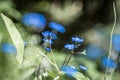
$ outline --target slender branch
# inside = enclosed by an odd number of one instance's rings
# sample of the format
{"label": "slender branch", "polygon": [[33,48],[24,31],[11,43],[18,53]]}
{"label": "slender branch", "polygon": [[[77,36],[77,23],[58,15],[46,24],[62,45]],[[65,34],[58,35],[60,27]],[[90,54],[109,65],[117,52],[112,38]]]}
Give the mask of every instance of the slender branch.
{"label": "slender branch", "polygon": [[67,54],[63,63],[61,67],[61,71],[62,69],[65,64],[67,60],[68,54]]}
{"label": "slender branch", "polygon": [[[73,51],[71,52],[70,57],[69,54],[67,54],[63,63],[61,67],[61,70],[65,64],[65,62],[67,66],[73,54]],[[69,57],[68,56],[69,56]],[[68,58],[68,59],[67,59]]]}
{"label": "slender branch", "polygon": [[50,44],[50,47],[53,59],[54,63],[57,68],[58,73],[59,71],[55,58]]}
{"label": "slender branch", "polygon": [[56,69],[58,71],[60,70],[58,68],[48,57],[44,54],[41,55],[46,58]]}
{"label": "slender branch", "polygon": [[70,55],[67,62],[66,63],[68,66],[68,62],[69,63],[71,58],[73,54],[70,54]]}
{"label": "slender branch", "polygon": [[[114,15],[114,23],[111,31],[110,38],[110,44],[109,49],[108,62],[105,74],[104,79],[105,80],[107,79],[108,66],[110,57],[112,50],[112,40],[113,34],[116,24],[116,13],[115,2],[113,2]],[[111,74],[113,74],[114,70],[113,72]],[[111,77],[113,75],[109,76]]]}
{"label": "slender branch", "polygon": [[40,80],[38,79],[39,75],[39,74],[41,63],[40,63],[36,74],[37,76],[37,80]]}

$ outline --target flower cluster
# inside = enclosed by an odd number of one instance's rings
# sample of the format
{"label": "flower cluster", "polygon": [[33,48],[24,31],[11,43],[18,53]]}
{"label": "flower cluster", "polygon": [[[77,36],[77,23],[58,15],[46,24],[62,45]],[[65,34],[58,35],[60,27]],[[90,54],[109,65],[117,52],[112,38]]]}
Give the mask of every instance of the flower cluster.
{"label": "flower cluster", "polygon": [[83,41],[84,43],[84,39],[77,37],[72,37],[72,42],[74,42],[74,44],[67,44],[69,43],[65,44],[64,48],[65,47],[67,49],[72,51],[73,50],[76,48],[78,48]]}
{"label": "flower cluster", "polygon": [[81,43],[85,40],[84,39],[77,37],[72,37],[72,41],[76,43]]}
{"label": "flower cluster", "polygon": [[43,41],[50,44],[53,44],[53,41],[57,39],[57,38],[56,34],[53,33],[49,31],[44,31],[43,33],[42,31],[43,38],[44,36]]}
{"label": "flower cluster", "polygon": [[74,44],[66,44],[64,47],[69,50],[74,50],[75,46]]}
{"label": "flower cluster", "polygon": [[43,37],[43,42],[49,44],[45,46],[45,50],[49,52],[51,51],[50,45],[52,45],[55,39],[56,41],[57,37],[56,34],[53,33],[49,31],[45,31],[43,32],[42,33],[42,34],[44,38]]}
{"label": "flower cluster", "polygon": [[[66,57],[63,64],[61,68],[61,72],[62,70],[66,75],[71,76],[72,76],[77,72],[76,68],[71,66],[65,66],[69,64],[68,63],[70,62],[71,57],[74,52],[74,49],[77,48],[78,48],[78,47],[84,40],[82,38],[76,37],[72,37],[72,41],[73,43],[72,44],[68,44],[68,43],[63,46],[68,50],[71,51],[72,55],[71,53],[70,56],[66,56]],[[81,66],[80,67],[81,69]],[[82,66],[82,68],[83,68],[83,67]],[[84,67],[84,69],[85,69],[85,68]],[[86,68],[86,70],[87,70],[87,69]]]}
{"label": "flower cluster", "polygon": [[56,34],[53,33],[49,31],[45,31],[41,33],[43,34],[42,35],[47,38],[49,38],[53,40],[56,40],[57,38]]}

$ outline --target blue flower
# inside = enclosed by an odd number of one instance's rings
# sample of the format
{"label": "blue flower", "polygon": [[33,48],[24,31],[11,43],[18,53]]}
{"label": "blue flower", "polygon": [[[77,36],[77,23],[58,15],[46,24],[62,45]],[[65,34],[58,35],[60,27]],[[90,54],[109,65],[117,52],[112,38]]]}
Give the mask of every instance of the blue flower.
{"label": "blue flower", "polygon": [[107,68],[108,65],[108,68],[116,68],[117,66],[116,62],[112,59],[110,58],[108,61],[108,57],[103,57],[101,62],[103,67]]}
{"label": "blue flower", "polygon": [[57,38],[56,34],[53,33],[49,31],[45,31],[43,32],[42,33],[42,34],[44,37],[45,38],[53,40],[56,40]]}
{"label": "blue flower", "polygon": [[91,44],[87,46],[89,47],[86,48],[87,56],[88,58],[95,59],[101,58],[104,54],[104,50],[100,47],[95,44]]}
{"label": "blue flower", "polygon": [[84,70],[85,72],[86,70],[87,72],[88,68],[82,65],[80,65],[80,69]]}
{"label": "blue flower", "polygon": [[62,25],[55,22],[50,22],[49,25],[49,27],[61,33],[64,33],[65,31],[64,25],[63,27]]}
{"label": "blue flower", "polygon": [[34,13],[28,13],[24,15],[22,19],[23,24],[30,27],[35,27],[39,29],[41,29],[45,28],[45,27],[47,23],[45,18],[42,14]]}
{"label": "blue flower", "polygon": [[76,68],[73,66],[63,66],[62,70],[60,71],[63,71],[65,75],[69,76],[67,77],[72,77],[78,72]]}
{"label": "blue flower", "polygon": [[51,52],[51,48],[47,47],[45,49],[47,52]]}
{"label": "blue flower", "polygon": [[66,44],[64,47],[69,50],[74,50],[75,46],[74,44]]}
{"label": "blue flower", "polygon": [[116,51],[120,52],[120,34],[114,34],[112,38],[113,47]]}
{"label": "blue flower", "polygon": [[120,52],[120,44],[115,44],[117,45],[113,44],[113,48],[117,51]]}
{"label": "blue flower", "polygon": [[53,40],[45,38],[44,37],[43,41],[50,44],[53,44]]}
{"label": "blue flower", "polygon": [[25,47],[28,43],[26,42],[24,42]]}
{"label": "blue flower", "polygon": [[76,43],[81,43],[85,40],[84,39],[77,37],[72,37],[72,41]]}
{"label": "blue flower", "polygon": [[10,53],[16,53],[16,49],[12,44],[8,43],[3,43],[1,47],[3,53],[9,54]]}

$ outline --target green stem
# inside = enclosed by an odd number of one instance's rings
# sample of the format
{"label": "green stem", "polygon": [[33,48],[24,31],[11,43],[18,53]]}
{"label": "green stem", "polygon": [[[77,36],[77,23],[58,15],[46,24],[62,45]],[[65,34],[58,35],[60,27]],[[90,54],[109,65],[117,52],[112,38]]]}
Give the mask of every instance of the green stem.
{"label": "green stem", "polygon": [[[52,55],[54,58],[54,62],[50,60],[47,56],[47,52],[45,50],[45,46],[44,48],[44,54],[41,55],[46,58],[49,62],[50,63],[55,67],[58,72],[59,70],[59,69],[56,63],[55,58],[53,54],[52,48],[51,51]],[[51,44],[50,47],[51,49]],[[45,45],[45,43],[43,44]]]}
{"label": "green stem", "polygon": [[39,75],[39,74],[41,63],[40,63],[36,74],[37,78],[37,80],[39,80],[39,77],[38,79]]}
{"label": "green stem", "polygon": [[92,78],[88,73],[84,72],[84,73],[90,80],[94,80]]}
{"label": "green stem", "polygon": [[[43,80],[46,80],[46,78],[43,74]],[[45,67],[43,68],[44,70],[44,74],[46,72]]]}
{"label": "green stem", "polygon": [[36,75],[37,76],[37,80],[40,80],[38,78],[40,74],[41,64],[42,66],[41,62],[43,58],[41,55],[41,58],[38,68]]}
{"label": "green stem", "polygon": [[118,65],[120,57],[120,53],[118,53],[118,56],[116,61]]}
{"label": "green stem", "polygon": [[61,71],[62,69],[65,64],[67,60],[68,54],[67,54],[63,63],[61,67]]}
{"label": "green stem", "polygon": [[57,68],[58,73],[60,70],[58,68],[54,55],[50,44],[50,47],[53,59],[54,63]]}
{"label": "green stem", "polygon": [[[70,54],[67,54],[63,63],[61,69],[62,69],[65,64],[68,65],[68,63],[69,63],[71,58],[73,54],[73,52],[72,50],[70,56],[68,55]],[[66,59],[68,58],[68,60]],[[68,56],[69,56],[69,57],[68,57]]]}
{"label": "green stem", "polygon": [[[116,23],[116,13],[115,2],[113,2],[114,15],[114,23],[111,31],[110,40],[109,53],[108,58],[108,62],[109,64],[109,61],[112,49],[112,38],[115,27]],[[106,72],[105,73],[104,80],[106,80],[107,78],[108,66],[108,64],[107,65]],[[113,72],[111,74],[110,78],[111,78],[112,74],[113,76],[114,71],[113,69]],[[112,79],[110,79],[109,79],[110,80]]]}
{"label": "green stem", "polygon": [[66,63],[67,66],[68,64],[69,63],[72,56],[72,54],[70,54],[70,55],[67,62]]}
{"label": "green stem", "polygon": [[58,72],[59,70],[55,63],[53,63],[46,55],[42,55],[55,67]]}

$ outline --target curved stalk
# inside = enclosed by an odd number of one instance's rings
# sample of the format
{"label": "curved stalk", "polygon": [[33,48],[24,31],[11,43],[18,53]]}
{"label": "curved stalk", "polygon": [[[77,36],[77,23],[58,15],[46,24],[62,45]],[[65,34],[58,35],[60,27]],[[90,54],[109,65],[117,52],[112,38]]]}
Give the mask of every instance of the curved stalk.
{"label": "curved stalk", "polygon": [[[113,34],[116,24],[116,13],[115,2],[113,2],[114,15],[114,23],[111,31],[110,38],[110,44],[109,49],[108,62],[109,63],[110,56],[112,51],[112,40]],[[108,68],[108,63],[107,65],[106,72],[105,73],[104,80],[107,80],[107,76]],[[114,71],[115,70],[113,70],[110,76],[110,80],[111,80],[111,76],[113,75]]]}

